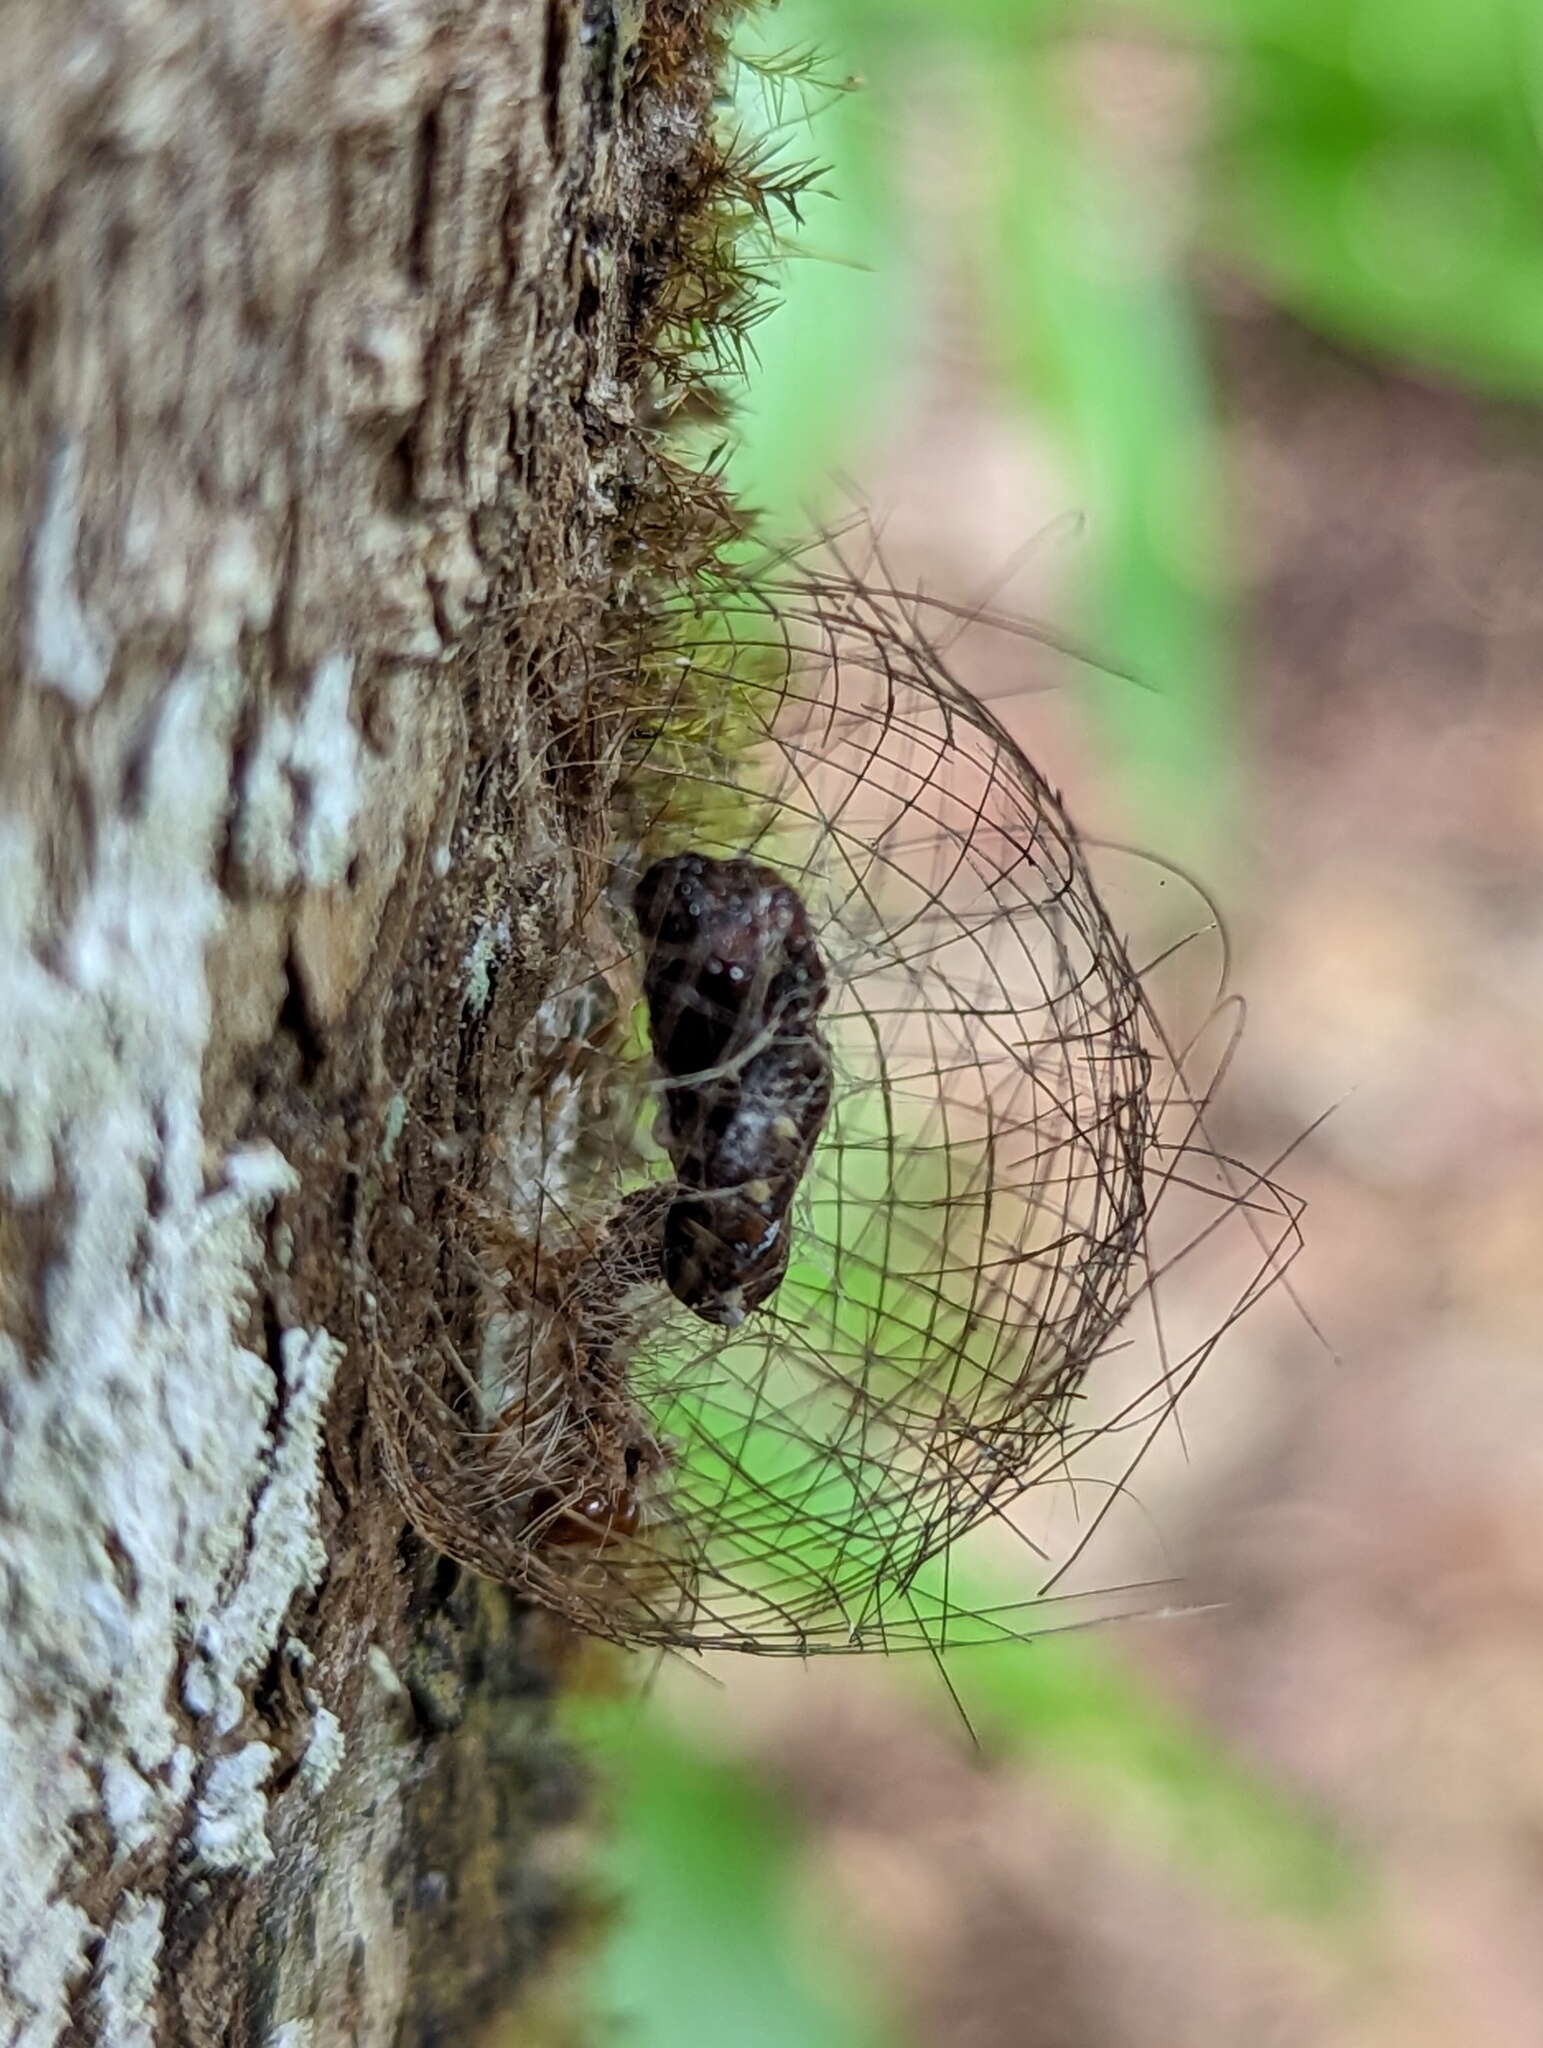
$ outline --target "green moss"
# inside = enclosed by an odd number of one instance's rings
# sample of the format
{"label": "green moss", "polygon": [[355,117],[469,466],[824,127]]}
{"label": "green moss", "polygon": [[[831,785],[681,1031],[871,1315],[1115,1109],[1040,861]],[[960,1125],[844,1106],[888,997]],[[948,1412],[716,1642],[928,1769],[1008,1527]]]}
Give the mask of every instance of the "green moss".
{"label": "green moss", "polygon": [[[623,719],[617,835],[643,853],[685,831],[730,845],[753,835],[756,801],[738,764],[762,742],[789,679],[793,655],[762,589],[779,558],[754,542],[754,523],[728,480],[736,408],[756,365],[754,333],[779,303],[781,278],[806,197],[818,184],[823,168],[781,135],[780,111],[786,94],[836,91],[811,52],[742,55],[729,34],[753,9],[730,5],[718,13],[719,99],[665,244],[643,254],[651,311],[633,346],[646,397],[639,482],[624,509],[617,536],[618,596],[604,650]],[[639,76],[667,76],[678,61],[681,10],[650,8],[636,47]],[[751,119],[731,86],[734,73],[747,66],[768,85],[764,120]]]}

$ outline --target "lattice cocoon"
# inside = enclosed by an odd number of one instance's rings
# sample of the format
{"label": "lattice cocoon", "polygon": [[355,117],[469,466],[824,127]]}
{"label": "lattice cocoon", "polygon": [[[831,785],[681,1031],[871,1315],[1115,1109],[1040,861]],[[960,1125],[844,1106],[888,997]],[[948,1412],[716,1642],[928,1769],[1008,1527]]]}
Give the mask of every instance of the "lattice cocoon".
{"label": "lattice cocoon", "polygon": [[[1296,1207],[1264,1178],[1238,1174],[1204,1144],[1202,1106],[1167,1041],[1060,802],[990,713],[956,685],[915,608],[842,578],[807,577],[721,605],[701,643],[680,653],[632,742],[611,919],[628,960],[610,965],[639,1006],[647,973],[660,974],[659,859],[674,887],[685,855],[714,933],[683,966],[690,988],[736,961],[752,1012],[775,978],[765,917],[780,882],[803,912],[829,987],[793,1017],[777,1004],[697,1081],[727,1095],[750,1148],[734,1171],[776,1224],[745,1293],[711,1282],[720,1209],[702,1210],[679,1068],[661,1072],[641,1030],[611,1094],[637,1100],[637,1136],[591,1221],[495,1229],[501,1293],[496,1397],[484,1361],[431,1392],[399,1367],[378,1375],[389,1466],[413,1519],[440,1546],[598,1634],[629,1642],[796,1652],[953,1641],[1032,1628],[1035,1587],[987,1611],[951,1591],[947,1555],[956,1537],[1065,1465],[1082,1388],[1155,1278],[1151,1211],[1170,1183],[1210,1189],[1189,1241],[1205,1239],[1219,1206],[1248,1209],[1260,1256],[1248,1296],[1277,1272],[1295,1239]],[[755,1095],[771,1049],[802,1029],[829,1047],[829,1096],[802,1123]],[[1120,1426],[1145,1431],[1166,1413],[1211,1341],[1176,1356]],[[670,1266],[665,1245],[683,1205],[706,1228],[707,1261]],[[758,1162],[753,1132],[783,1133]]]}

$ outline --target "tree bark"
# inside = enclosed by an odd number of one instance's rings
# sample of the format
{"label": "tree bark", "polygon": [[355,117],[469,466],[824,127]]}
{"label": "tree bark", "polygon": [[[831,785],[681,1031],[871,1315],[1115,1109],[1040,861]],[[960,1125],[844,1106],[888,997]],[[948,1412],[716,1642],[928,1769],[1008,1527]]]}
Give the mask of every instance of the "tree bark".
{"label": "tree bark", "polygon": [[606,767],[624,705],[596,690],[596,655],[625,584],[628,537],[655,458],[639,420],[639,351],[701,175],[714,37],[704,0],[375,0],[371,0],[9,0],[0,146],[0,585],[8,602],[0,717],[0,1661],[0,2039],[9,2044],[469,2042],[509,2004],[560,1912],[533,1838],[572,1807],[571,1773],[542,1718],[549,1681],[517,1606],[423,1550],[381,1482],[370,1452],[363,1375],[371,1343],[408,1356],[430,1322],[459,1313],[436,1226],[586,1031],[583,1005],[559,996],[602,886]]}

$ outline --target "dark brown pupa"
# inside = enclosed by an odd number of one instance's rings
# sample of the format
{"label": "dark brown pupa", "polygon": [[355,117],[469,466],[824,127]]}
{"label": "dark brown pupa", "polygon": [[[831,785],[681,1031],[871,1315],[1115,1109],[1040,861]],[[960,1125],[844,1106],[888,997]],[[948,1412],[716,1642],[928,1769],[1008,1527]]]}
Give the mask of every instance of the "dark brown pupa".
{"label": "dark brown pupa", "polygon": [[775,870],[755,862],[688,852],[652,864],[638,884],[633,905],[644,944],[643,980],[655,1057],[666,1079],[662,1136],[680,1188],[666,1215],[662,1252],[664,1276],[673,1294],[705,1321],[734,1329],[778,1288],[789,1261],[791,1204],[830,1109],[832,1058],[816,1021],[829,993],[826,971],[801,897]]}

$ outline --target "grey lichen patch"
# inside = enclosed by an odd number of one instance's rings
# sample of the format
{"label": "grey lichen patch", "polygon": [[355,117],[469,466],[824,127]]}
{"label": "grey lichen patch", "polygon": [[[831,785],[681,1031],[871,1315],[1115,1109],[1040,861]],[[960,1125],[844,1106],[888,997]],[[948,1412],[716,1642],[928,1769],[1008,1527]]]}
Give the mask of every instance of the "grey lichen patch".
{"label": "grey lichen patch", "polygon": [[411,1715],[411,1703],[406,1685],[384,1648],[376,1642],[367,1650],[365,1667],[371,1691],[387,1702],[393,1715],[403,1717]]}
{"label": "grey lichen patch", "polygon": [[183,1678],[183,1700],[193,1712],[212,1715],[221,1733],[234,1728],[245,1709],[241,1683],[255,1672],[276,1642],[286,1609],[297,1594],[315,1589],[327,1559],[315,1521],[322,1419],[342,1350],[327,1334],[288,1329],[280,1337],[279,1348],[285,1395],[269,1468],[254,1510],[244,1568],[228,1599],[200,1623],[195,1639],[195,1656]]}
{"label": "grey lichen patch", "polygon": [[309,2021],[285,2021],[270,2031],[266,2038],[265,2048],[312,2048],[315,2038],[315,2029]]}
{"label": "grey lichen patch", "polygon": [[313,1720],[312,1746],[320,1753],[301,1766],[326,1775],[328,1783],[274,1826],[279,1859],[270,1911],[271,1924],[295,1931],[280,1945],[276,1973],[267,1993],[270,2041],[374,2042],[394,2039],[404,1991],[406,1961],[398,1899],[408,1790],[417,1754],[405,1690],[378,1646],[369,1653],[369,1676],[350,1726],[346,1774],[338,1776],[337,1737]]}
{"label": "grey lichen patch", "polygon": [[511,929],[507,918],[483,923],[478,929],[465,961],[465,1007],[469,1014],[476,1016],[485,1011],[491,997],[494,974],[499,961],[508,956],[511,944]]}
{"label": "grey lichen patch", "polygon": [[[279,1151],[267,1143],[205,1158],[201,1071],[212,1022],[205,956],[223,921],[223,900],[212,878],[224,824],[238,683],[231,668],[189,670],[165,683],[143,728],[136,805],[102,820],[93,872],[46,956],[35,943],[46,856],[20,825],[8,834],[8,885],[0,913],[0,1101],[0,1200],[69,1219],[45,1276],[42,1349],[26,1356],[17,1337],[0,1337],[7,1482],[0,1500],[0,1593],[9,1621],[0,1674],[0,1780],[6,1785],[6,1826],[0,1833],[0,1954],[23,1961],[4,1993],[8,2039],[49,2043],[67,2028],[66,2003],[96,1929],[72,1896],[78,1842],[99,1826],[118,1854],[170,1846],[188,1776],[175,1699],[179,1640],[187,1627],[217,1617],[222,1677],[251,1668],[275,1636],[285,1605],[319,1567],[313,1503],[319,1413],[337,1359],[328,1339],[297,1334],[284,1359],[286,1401],[277,1446],[269,1441],[273,1370],[235,1334],[260,1254],[259,1220],[295,1178]],[[252,1818],[261,1796],[256,1756],[216,1780],[218,1827],[205,1809],[202,1837],[214,1854],[258,1854]]]}
{"label": "grey lichen patch", "polygon": [[174,1751],[168,1764],[149,1777],[124,1755],[112,1755],[105,1761],[100,1774],[102,1808],[117,1856],[123,1860],[152,1843],[174,1824],[184,1805],[191,1786],[193,1763],[191,1753],[183,1746]]}
{"label": "grey lichen patch", "polygon": [[384,1164],[389,1165],[393,1162],[407,1120],[408,1108],[406,1098],[401,1092],[393,1093],[386,1106],[381,1123],[380,1156]]}
{"label": "grey lichen patch", "polygon": [[350,714],[353,663],[339,652],[317,663],[304,703],[296,715],[271,709],[262,726],[247,763],[234,839],[236,856],[257,884],[278,894],[294,886],[326,887],[343,879],[360,792],[361,742]]}
{"label": "grey lichen patch", "polygon": [[30,569],[29,624],[33,671],[38,680],[56,689],[78,707],[90,706],[100,694],[108,674],[109,656],[106,640],[84,607],[77,582],[77,557],[81,518],[82,451],[78,441],[68,439],[55,455],[45,505],[35,533]]}
{"label": "grey lichen patch", "polygon": [[330,1031],[342,1024],[366,980],[383,983],[406,930],[406,918],[429,840],[456,811],[466,744],[464,713],[453,693],[431,689],[419,670],[395,664],[374,676],[352,711],[336,701],[340,766],[357,744],[357,763],[330,783],[337,832],[351,803],[346,835],[347,859],[322,858],[323,815],[314,802],[301,838],[312,856],[287,904],[291,961],[317,1029]]}
{"label": "grey lichen patch", "polygon": [[199,1869],[212,1873],[235,1872],[252,1873],[272,1861],[274,1851],[267,1832],[267,1801],[264,1789],[278,1755],[267,1743],[251,1742],[229,1756],[218,1758],[210,1765],[195,1811],[190,1844]]}
{"label": "grey lichen patch", "polygon": [[[9,1954],[10,1974],[0,1996],[0,2017],[8,2027],[7,2039],[21,2048],[45,2048],[60,2038],[68,2024],[71,1994],[85,1973],[87,1945],[98,1931],[84,1911],[66,1899],[50,1898],[38,1902],[26,1901],[26,1918],[8,1913],[0,1921],[0,1932],[8,1934],[12,1925],[24,1925],[30,1940]],[[67,1793],[56,1802],[61,1826],[67,1824],[73,1808]],[[12,1745],[0,1739],[0,1763],[9,1771],[15,1757]],[[62,1744],[64,1729],[57,1729]]]}
{"label": "grey lichen patch", "polygon": [[298,1777],[304,1789],[314,1796],[324,1790],[340,1769],[346,1753],[346,1738],[337,1716],[324,1706],[315,1703],[312,1708],[311,1732],[299,1769]]}
{"label": "grey lichen patch", "polygon": [[104,1938],[93,1981],[91,2000],[99,2048],[154,2048],[156,2037],[154,2004],[160,1976],[163,1909],[160,1901],[127,1891]]}

